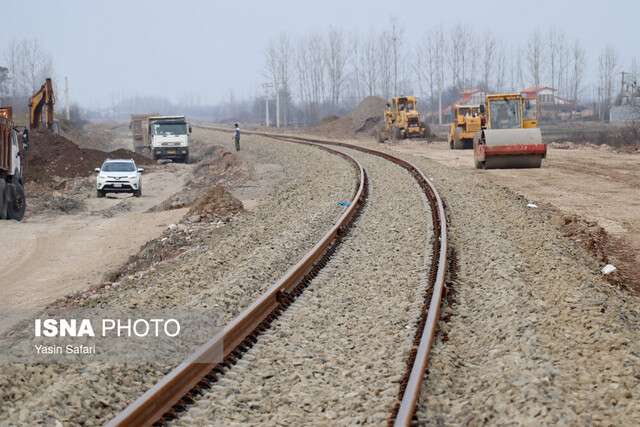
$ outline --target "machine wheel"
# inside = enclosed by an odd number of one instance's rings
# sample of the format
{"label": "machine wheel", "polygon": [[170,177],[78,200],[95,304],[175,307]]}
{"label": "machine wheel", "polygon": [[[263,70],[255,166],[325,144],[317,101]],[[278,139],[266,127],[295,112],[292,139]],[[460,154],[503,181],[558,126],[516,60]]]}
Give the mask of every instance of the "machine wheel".
{"label": "machine wheel", "polygon": [[377,127],[374,128],[374,133],[375,139],[378,143],[382,143],[383,142],[382,138],[382,134],[381,130]]}
{"label": "machine wheel", "polygon": [[480,138],[480,134],[479,132],[474,135],[473,142],[474,162],[476,169],[483,169],[483,163],[485,162],[482,162],[477,159],[477,155],[476,146],[478,145]]}
{"label": "machine wheel", "polygon": [[24,188],[20,182],[14,182],[15,192],[15,197],[8,203],[7,210],[7,218],[12,219],[19,221],[23,219],[26,209],[26,198]]}
{"label": "machine wheel", "polygon": [[7,218],[7,211],[8,199],[6,195],[7,193],[7,187],[6,182],[4,179],[0,179],[0,220],[3,220]]}
{"label": "machine wheel", "polygon": [[97,196],[98,198],[102,198],[105,197],[105,192],[101,190],[97,190]]}
{"label": "machine wheel", "polygon": [[464,143],[460,138],[461,128],[457,127],[456,126],[454,133],[453,148],[459,150],[464,149]]}
{"label": "machine wheel", "polygon": [[390,139],[395,141],[399,139],[400,133],[399,128],[396,126],[391,126],[390,128],[389,126],[390,135]]}

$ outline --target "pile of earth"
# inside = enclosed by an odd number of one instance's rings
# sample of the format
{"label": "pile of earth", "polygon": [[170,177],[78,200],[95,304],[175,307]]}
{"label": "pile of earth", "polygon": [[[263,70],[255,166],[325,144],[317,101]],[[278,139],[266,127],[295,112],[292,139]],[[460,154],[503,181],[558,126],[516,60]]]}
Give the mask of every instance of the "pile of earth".
{"label": "pile of earth", "polygon": [[86,148],[81,148],[76,144],[64,137],[57,135],[46,129],[32,129],[30,133],[29,144],[30,148],[21,154],[24,164],[23,179],[27,182],[35,182],[47,184],[54,182],[62,178],[71,178],[87,176],[93,173],[94,169],[101,166],[106,158],[133,158],[138,165],[148,165],[155,164],[152,160],[141,155],[124,149],[108,152]]}
{"label": "pile of earth", "polygon": [[245,181],[252,176],[252,170],[249,164],[247,164],[241,156],[218,147],[214,147],[204,151],[201,160],[196,163],[195,167],[189,179],[181,191],[173,195],[159,205],[152,207],[148,212],[153,212],[191,207],[201,195],[202,190],[206,190],[216,185],[232,186]]}
{"label": "pile of earth", "polygon": [[373,135],[373,129],[382,122],[387,103],[384,99],[374,96],[369,96],[361,102],[350,112],[343,118],[334,115],[326,117],[321,120],[311,129],[311,133],[335,137],[352,137],[358,134]]}
{"label": "pile of earth", "polygon": [[193,222],[194,217],[199,221],[202,219],[209,221],[218,218],[227,217],[234,214],[240,213],[244,211],[244,207],[242,202],[227,191],[221,185],[217,185],[204,191],[189,211],[190,218]]}
{"label": "pile of earth", "polygon": [[624,236],[618,237],[608,234],[605,229],[595,221],[586,219],[574,214],[564,215],[559,214],[551,221],[559,226],[565,236],[573,240],[598,260],[602,265],[609,264],[613,265],[618,269],[606,278],[609,282],[634,291],[636,294],[640,294],[640,271],[637,266],[636,254],[630,250],[631,246]]}

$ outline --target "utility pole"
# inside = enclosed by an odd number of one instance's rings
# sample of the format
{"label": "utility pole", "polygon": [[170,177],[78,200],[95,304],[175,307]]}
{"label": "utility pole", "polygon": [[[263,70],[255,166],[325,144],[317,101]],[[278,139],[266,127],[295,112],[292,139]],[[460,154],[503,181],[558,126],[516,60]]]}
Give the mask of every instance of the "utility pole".
{"label": "utility pole", "polygon": [[65,85],[66,105],[66,119],[69,120],[70,120],[70,111],[69,96],[68,81],[68,77],[65,76]]}
{"label": "utility pole", "polygon": [[279,128],[280,126],[280,115],[279,90],[279,86],[277,82],[276,83],[275,87],[276,91],[276,128]]}
{"label": "utility pole", "polygon": [[271,84],[267,83],[263,83],[262,86],[264,88],[265,92],[265,124],[268,128],[270,126],[269,117],[269,102],[268,98],[269,90],[272,86]]}
{"label": "utility pole", "polygon": [[621,104],[623,104],[624,98],[624,77],[626,73],[623,70],[621,73],[622,77],[621,82]]}

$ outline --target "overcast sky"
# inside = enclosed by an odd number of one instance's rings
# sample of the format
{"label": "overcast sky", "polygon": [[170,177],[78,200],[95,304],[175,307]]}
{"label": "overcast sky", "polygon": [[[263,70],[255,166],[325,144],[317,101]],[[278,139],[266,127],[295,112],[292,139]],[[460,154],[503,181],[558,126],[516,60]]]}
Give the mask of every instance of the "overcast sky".
{"label": "overcast sky", "polygon": [[420,40],[428,29],[441,25],[445,30],[459,23],[470,26],[479,34],[488,28],[511,46],[523,45],[536,27],[544,32],[553,26],[564,29],[570,40],[579,37],[587,51],[587,83],[596,82],[600,50],[609,42],[617,49],[623,62],[619,71],[628,70],[630,58],[639,55],[637,29],[640,6],[638,1],[495,0],[419,1],[400,2],[371,0],[363,1],[339,0],[296,1],[260,0],[238,1],[170,0],[138,1],[134,0],[74,1],[67,0],[43,1],[0,0],[3,18],[0,27],[0,65],[7,65],[3,54],[12,39],[38,38],[44,50],[52,56],[56,80],[63,82],[68,77],[72,100],[86,107],[109,106],[115,94],[164,96],[176,102],[186,94],[198,94],[202,103],[214,103],[227,98],[232,90],[237,99],[253,95],[263,81],[260,72],[263,62],[263,50],[269,40],[284,31],[293,37],[318,32],[324,34],[331,27],[366,35],[373,29],[386,30],[392,19],[405,29],[405,41]]}

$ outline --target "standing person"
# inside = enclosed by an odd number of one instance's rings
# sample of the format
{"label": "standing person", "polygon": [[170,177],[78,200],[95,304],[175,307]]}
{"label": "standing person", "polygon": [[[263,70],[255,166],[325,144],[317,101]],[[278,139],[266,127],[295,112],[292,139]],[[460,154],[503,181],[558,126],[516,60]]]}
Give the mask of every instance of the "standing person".
{"label": "standing person", "polygon": [[235,141],[235,145],[236,151],[240,151],[240,131],[237,123],[236,123],[233,137]]}

